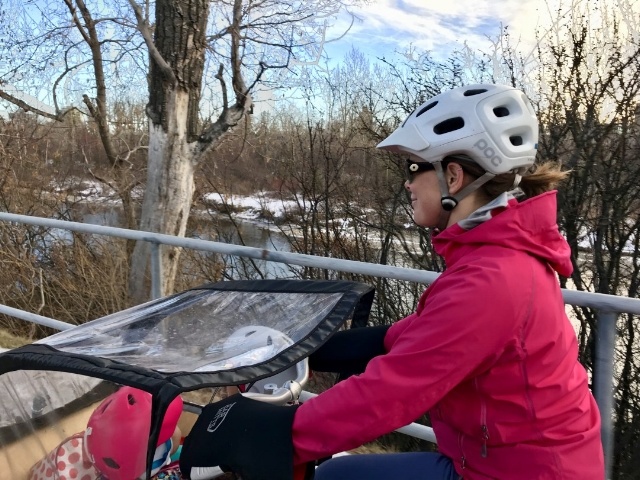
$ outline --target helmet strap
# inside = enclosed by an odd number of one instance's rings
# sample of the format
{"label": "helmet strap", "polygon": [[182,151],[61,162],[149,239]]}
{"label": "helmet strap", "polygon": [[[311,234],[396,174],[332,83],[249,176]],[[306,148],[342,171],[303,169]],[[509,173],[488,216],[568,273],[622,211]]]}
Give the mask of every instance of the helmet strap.
{"label": "helmet strap", "polygon": [[438,223],[434,230],[437,233],[441,232],[447,228],[450,216],[451,216],[451,211],[443,208],[440,211],[439,217],[438,219]]}
{"label": "helmet strap", "polygon": [[467,196],[495,177],[495,174],[486,171],[482,176],[478,178],[454,195],[450,195],[444,172],[442,165],[442,160],[433,162],[438,180],[441,194],[441,203],[442,209],[437,227],[440,231],[444,230],[447,226],[452,210],[458,205],[459,201]]}
{"label": "helmet strap", "polygon": [[84,432],[83,435],[83,441],[82,443],[84,457],[85,456],[93,465],[95,462],[93,455],[90,452],[88,448],[88,438],[92,433],[92,427],[87,427]]}
{"label": "helmet strap", "polygon": [[510,190],[514,190],[519,187],[519,185],[522,179],[522,175],[521,175],[517,173],[515,175],[513,184]]}

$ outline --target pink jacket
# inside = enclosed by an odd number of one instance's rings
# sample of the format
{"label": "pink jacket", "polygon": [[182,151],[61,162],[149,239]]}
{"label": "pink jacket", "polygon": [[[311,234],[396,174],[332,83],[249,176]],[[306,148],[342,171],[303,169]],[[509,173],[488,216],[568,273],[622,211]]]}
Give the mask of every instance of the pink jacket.
{"label": "pink jacket", "polygon": [[446,260],[447,270],[423,293],[415,313],[392,325],[385,338],[386,353],[370,361],[364,374],[353,376],[300,406],[293,423],[293,438],[296,463],[310,461],[358,446],[409,423],[429,411],[440,452],[454,460],[456,471],[466,479],[604,479],[599,410],[588,387],[587,373],[579,362],[576,335],[567,317],[556,273],[567,276],[571,274],[570,248],[557,229],[555,191],[519,203],[512,201],[508,207],[488,221],[468,231],[455,224],[434,238],[434,248]]}

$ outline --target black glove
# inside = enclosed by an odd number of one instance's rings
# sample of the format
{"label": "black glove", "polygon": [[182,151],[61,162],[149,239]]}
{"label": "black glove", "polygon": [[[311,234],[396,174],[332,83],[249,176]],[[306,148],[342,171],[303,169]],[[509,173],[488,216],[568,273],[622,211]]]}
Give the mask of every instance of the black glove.
{"label": "black glove", "polygon": [[184,441],[180,458],[180,470],[185,479],[191,478],[192,468],[220,466],[224,471],[231,471],[241,476],[242,480],[293,480],[293,459],[292,426],[296,407],[274,405],[258,401],[236,394],[222,401],[205,406],[192,429]]}
{"label": "black glove", "polygon": [[390,326],[386,325],[383,326],[354,328],[340,331],[335,334],[315,352],[309,356],[309,369],[321,372],[328,372],[339,373],[343,376],[362,373],[370,360],[376,356],[386,353],[384,347],[384,340],[386,333]]}

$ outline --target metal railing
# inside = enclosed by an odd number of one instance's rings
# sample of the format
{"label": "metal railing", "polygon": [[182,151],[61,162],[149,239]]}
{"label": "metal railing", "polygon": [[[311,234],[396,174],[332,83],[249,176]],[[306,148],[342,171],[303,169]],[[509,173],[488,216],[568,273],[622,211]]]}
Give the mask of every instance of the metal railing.
{"label": "metal railing", "polygon": [[[211,241],[119,228],[65,221],[0,212],[0,221],[11,222],[72,231],[96,235],[102,235],[152,243],[151,255],[152,293],[154,298],[160,297],[162,278],[160,251],[161,244],[220,254],[315,268],[428,284],[432,283],[440,275],[435,272],[294,253],[275,251]],[[619,313],[640,314],[640,299],[562,289],[565,304],[592,308],[597,311],[598,323],[594,369],[595,380],[593,393],[602,414],[602,438],[606,464],[606,478],[610,478],[613,449],[613,383],[616,335],[616,321]],[[0,304],[0,313],[61,330],[75,327],[70,324],[6,306]],[[415,431],[405,430],[407,434],[423,438],[420,434],[414,435]]]}

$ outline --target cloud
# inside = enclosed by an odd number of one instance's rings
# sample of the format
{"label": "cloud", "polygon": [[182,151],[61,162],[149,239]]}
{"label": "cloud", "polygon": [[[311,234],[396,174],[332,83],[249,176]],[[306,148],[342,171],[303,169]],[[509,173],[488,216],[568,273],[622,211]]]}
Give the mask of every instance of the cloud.
{"label": "cloud", "polygon": [[[358,19],[344,38],[329,47],[329,52],[335,54],[348,50],[353,46],[366,53],[378,56],[389,55],[395,50],[405,50],[410,46],[444,55],[465,42],[480,47],[489,45],[488,37],[497,37],[503,27],[508,26],[513,39],[532,46],[535,42],[535,31],[537,27],[549,24],[548,5],[555,5],[559,0],[502,0],[498,2],[491,0],[374,0],[371,4],[355,8],[352,12]],[[349,18],[343,15],[330,31],[334,34],[345,31],[348,26]]]}

